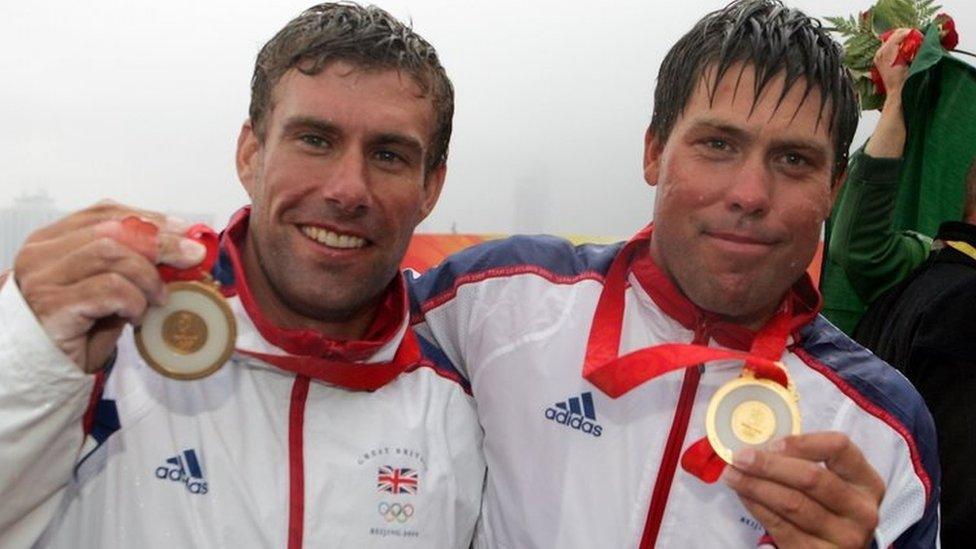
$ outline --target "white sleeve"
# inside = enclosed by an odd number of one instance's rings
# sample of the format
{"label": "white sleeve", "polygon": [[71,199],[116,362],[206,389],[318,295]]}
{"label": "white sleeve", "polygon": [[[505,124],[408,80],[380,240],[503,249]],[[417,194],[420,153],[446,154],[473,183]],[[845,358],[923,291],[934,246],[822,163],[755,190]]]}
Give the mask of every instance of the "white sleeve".
{"label": "white sleeve", "polygon": [[55,346],[37,320],[11,276],[0,288],[0,503],[0,547],[29,547],[35,543],[55,514],[66,486],[70,481],[84,438],[82,422],[94,384],[94,376],[86,374]]}

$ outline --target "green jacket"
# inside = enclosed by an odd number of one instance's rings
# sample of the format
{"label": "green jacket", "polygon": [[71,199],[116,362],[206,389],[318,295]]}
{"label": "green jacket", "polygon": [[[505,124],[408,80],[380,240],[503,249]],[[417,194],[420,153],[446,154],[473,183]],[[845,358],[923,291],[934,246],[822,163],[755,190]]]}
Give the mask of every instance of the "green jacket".
{"label": "green jacket", "polygon": [[899,159],[882,159],[870,157],[861,150],[854,153],[850,160],[844,191],[836,203],[828,226],[827,239],[828,244],[823,276],[824,313],[830,321],[847,333],[851,334],[868,305],[887,289],[902,279],[927,257],[931,244],[931,238],[913,231],[895,231],[894,226],[895,204],[903,161]]}
{"label": "green jacket", "polygon": [[933,237],[944,220],[961,220],[964,200],[964,176],[976,151],[976,68],[942,50],[937,27],[932,26],[927,30],[924,42],[911,67],[902,95],[907,137],[902,161],[871,159],[857,153],[851,159],[848,176],[827,226],[825,259],[821,279],[825,317],[850,335],[871,300],[896,282],[926,257],[925,241],[905,231],[912,231]]}

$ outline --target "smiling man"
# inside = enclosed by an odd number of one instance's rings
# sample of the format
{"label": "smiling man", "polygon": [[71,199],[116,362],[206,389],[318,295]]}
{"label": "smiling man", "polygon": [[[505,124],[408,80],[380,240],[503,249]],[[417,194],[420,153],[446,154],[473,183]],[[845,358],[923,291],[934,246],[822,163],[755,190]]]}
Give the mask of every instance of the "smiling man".
{"label": "smiling man", "polygon": [[773,0],[743,0],[706,16],[670,50],[659,71],[652,121],[645,138],[644,177],[656,191],[653,223],[622,245],[576,247],[553,237],[521,237],[489,243],[457,255],[415,282],[412,291],[419,332],[432,334],[470,380],[484,431],[488,475],[478,547],[751,547],[772,542],[780,547],[934,547],[936,542],[939,476],[933,423],[918,394],[903,378],[817,315],[822,301],[806,273],[846,160],[858,113],[851,78],[841,64],[841,50],[816,21]]}
{"label": "smiling man", "polygon": [[[205,255],[201,245],[184,237],[187,227],[162,215],[106,203],[75,213],[32,235],[17,257],[13,274],[0,285],[0,546],[7,547],[407,547],[469,547],[479,509],[484,473],[477,420],[467,385],[436,348],[409,328],[406,289],[397,269],[415,226],[433,209],[444,181],[453,110],[453,90],[432,46],[380,8],[322,3],[290,22],[259,52],[253,78],[250,115],[238,139],[237,169],[252,204],[236,214],[221,236],[219,258],[210,273],[228,302],[238,335],[229,359],[213,375],[191,381],[170,378],[163,367],[139,355],[131,325],[140,326],[148,309],[174,299],[156,265],[192,270]],[[210,321],[191,331],[195,309],[179,310],[163,324],[162,335],[175,353],[192,354],[184,342],[209,338]]]}

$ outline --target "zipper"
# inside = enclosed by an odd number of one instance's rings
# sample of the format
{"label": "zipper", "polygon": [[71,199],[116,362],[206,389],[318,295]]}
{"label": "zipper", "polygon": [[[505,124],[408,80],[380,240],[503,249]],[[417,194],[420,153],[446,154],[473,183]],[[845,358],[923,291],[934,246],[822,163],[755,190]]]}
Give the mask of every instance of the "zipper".
{"label": "zipper", "polygon": [[674,420],[672,424],[661,465],[652,494],[644,530],[639,547],[643,549],[649,549],[654,547],[660,528],[668,497],[683,445],[690,419],[695,397],[701,376],[701,367],[686,370]]}
{"label": "zipper", "polygon": [[291,395],[288,419],[289,498],[289,506],[287,544],[288,549],[300,549],[303,544],[304,522],[304,446],[303,439],[305,407],[309,388],[309,377],[297,375],[293,384]]}
{"label": "zipper", "polygon": [[[704,367],[700,364],[698,367],[686,369],[675,413],[661,463],[652,493],[644,529],[639,546],[640,549],[650,549],[654,547],[659,533],[667,501],[686,435],[698,387]],[[696,327],[692,344],[702,344],[708,341],[707,328],[703,322]]]}

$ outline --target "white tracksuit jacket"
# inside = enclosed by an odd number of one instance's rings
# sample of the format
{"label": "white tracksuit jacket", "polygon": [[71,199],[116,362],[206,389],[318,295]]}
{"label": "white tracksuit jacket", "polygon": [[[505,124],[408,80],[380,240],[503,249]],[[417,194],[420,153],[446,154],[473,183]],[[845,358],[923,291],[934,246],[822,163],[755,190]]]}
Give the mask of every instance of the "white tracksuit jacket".
{"label": "white tracksuit jacket", "polygon": [[[658,377],[613,400],[580,376],[593,314],[607,270],[620,246],[576,246],[552,237],[516,237],[484,244],[458,254],[411,283],[411,303],[418,333],[433,336],[470,382],[484,432],[488,479],[475,547],[512,548],[686,548],[755,547],[765,531],[724,483],[706,484],[677,465],[680,454],[703,436],[707,401],[721,385],[739,375],[741,364],[727,361]],[[795,317],[795,329],[782,359],[799,391],[803,431],[840,430],[859,446],[887,484],[875,540],[879,547],[931,547],[936,545],[939,478],[935,430],[921,398],[903,377],[817,315],[819,296],[807,277],[791,291],[804,313]],[[706,319],[651,262],[641,268],[651,274],[639,280],[633,267],[628,276],[620,354],[665,342],[691,343],[693,332],[689,325]],[[710,345],[724,346],[713,337]]]}
{"label": "white tracksuit jacket", "polygon": [[[246,355],[246,350],[284,357],[316,353],[335,344],[314,333],[276,330],[251,306],[235,253],[226,237],[215,275],[222,283],[238,322],[237,352],[219,372],[196,382],[163,378],[143,362],[127,329],[102,388],[93,375],[86,375],[52,344],[24,301],[12,277],[0,291],[0,547],[131,548],[282,548],[315,547],[468,548],[480,507],[484,476],[481,436],[467,384],[433,346],[419,337],[422,357],[390,382],[372,391],[354,391],[316,380],[316,368],[279,366]],[[372,342],[357,342],[361,362],[389,361],[408,327],[406,296],[402,286],[392,289],[385,320],[389,328]],[[246,209],[236,216],[228,232],[236,241],[246,228]]]}

